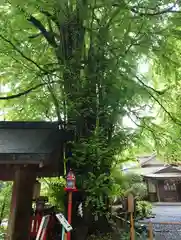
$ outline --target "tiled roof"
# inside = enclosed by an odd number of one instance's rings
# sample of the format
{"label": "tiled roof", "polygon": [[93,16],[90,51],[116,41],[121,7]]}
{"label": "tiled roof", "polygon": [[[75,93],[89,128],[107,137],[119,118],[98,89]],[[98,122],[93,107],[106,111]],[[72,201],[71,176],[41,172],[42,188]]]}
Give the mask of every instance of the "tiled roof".
{"label": "tiled roof", "polygon": [[[35,164],[37,173],[37,176],[57,176],[63,173],[63,161],[62,146],[65,141],[71,140],[73,135],[71,131],[68,132],[63,130],[59,129],[59,124],[56,122],[0,122],[0,180],[13,180],[14,176],[14,167],[11,165],[22,164],[24,165],[29,164]],[[41,162],[42,166],[40,168],[38,167]]]}
{"label": "tiled roof", "polygon": [[67,137],[68,133],[64,131],[59,129],[59,126],[57,122],[51,123],[53,122],[0,122],[0,154],[16,154],[16,153],[20,154],[24,153],[28,154],[45,153],[50,153],[58,147],[62,141],[70,137]]}
{"label": "tiled roof", "polygon": [[138,156],[137,158],[139,162],[141,165],[144,164],[149,161],[155,158],[157,156],[154,154],[150,154],[152,155],[148,155]]}
{"label": "tiled roof", "polygon": [[156,155],[154,154],[145,156],[140,156],[139,155],[138,160],[140,164],[140,167],[137,167],[130,169],[127,170],[127,173],[130,173],[139,174],[145,177],[156,178],[168,178],[181,177],[181,169],[180,165],[179,167],[172,166],[168,164],[165,164],[164,161],[157,160]]}
{"label": "tiled roof", "polygon": [[154,173],[164,168],[165,167],[150,167],[144,168],[138,167],[140,168],[136,168],[128,169],[128,172],[131,173],[140,174],[144,176],[145,175],[149,174]]}
{"label": "tiled roof", "polygon": [[139,156],[137,157],[138,161],[142,167],[145,165],[156,165],[154,166],[160,165],[158,166],[163,165],[164,167],[164,164],[165,166],[164,161],[162,161],[156,158],[156,154],[149,154],[151,155],[147,155]]}
{"label": "tiled roof", "polygon": [[180,173],[178,172],[179,173],[173,172],[175,173],[164,173],[152,174],[144,175],[145,177],[154,178],[181,178],[181,171]]}

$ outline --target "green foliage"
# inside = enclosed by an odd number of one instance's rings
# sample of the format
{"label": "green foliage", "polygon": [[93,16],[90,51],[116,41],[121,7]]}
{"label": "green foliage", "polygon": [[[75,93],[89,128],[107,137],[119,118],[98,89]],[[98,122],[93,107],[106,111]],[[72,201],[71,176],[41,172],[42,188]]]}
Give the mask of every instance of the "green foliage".
{"label": "green foliage", "polygon": [[9,217],[10,205],[12,190],[12,183],[7,182],[5,183],[1,182],[0,197],[0,216],[1,220],[5,219],[5,218],[7,219]]}
{"label": "green foliage", "polygon": [[[134,144],[144,145],[150,135],[156,140],[156,145],[163,146],[162,135],[163,128],[154,122],[154,117],[147,116],[146,112],[148,108],[152,110],[152,104],[157,110],[162,104],[158,101],[164,101],[166,97],[158,87],[152,88],[158,82],[158,78],[168,75],[161,87],[167,87],[170,79],[168,76],[173,76],[172,66],[176,66],[173,59],[179,59],[179,46],[172,37],[173,33],[178,36],[180,24],[178,13],[168,6],[168,0],[159,1],[157,5],[152,1],[117,1],[77,1],[41,1],[29,0],[25,2],[21,0],[4,0],[0,7],[1,14],[0,47],[1,55],[0,66],[3,71],[1,75],[1,83],[6,91],[1,93],[1,107],[6,113],[3,118],[13,120],[60,120],[67,129],[70,124],[75,131],[75,137],[72,146],[73,156],[64,160],[69,162],[77,175],[78,186],[86,191],[88,204],[92,205],[98,211],[104,212],[106,195],[118,190],[118,184],[111,187],[116,180],[111,175],[112,166],[117,160],[117,156]],[[57,202],[62,196],[62,183],[55,182],[49,187],[56,196],[52,201]],[[152,64],[153,77],[140,71],[140,66],[143,61]],[[125,117],[130,118],[139,128],[127,127],[124,122]],[[132,192],[138,191],[138,186],[131,190]],[[130,182],[127,186],[132,187]],[[155,148],[154,144],[150,148]]]}
{"label": "green foliage", "polygon": [[152,204],[150,202],[144,201],[137,201],[136,211],[137,210],[138,212],[137,213],[139,218],[143,218],[150,217],[152,213]]}
{"label": "green foliage", "polygon": [[137,199],[142,199],[147,196],[147,187],[145,183],[141,182],[136,182],[138,183],[134,183],[131,187],[130,190],[127,191],[127,193],[129,192],[133,194],[136,198]]}
{"label": "green foliage", "polygon": [[42,194],[45,194],[48,198],[49,199],[49,203],[56,207],[59,211],[64,212],[64,197],[65,193],[64,189],[65,185],[65,180],[62,178],[53,178],[49,179],[43,179],[41,180],[42,188]]}
{"label": "green foliage", "polygon": [[0,240],[4,240],[6,236],[6,232],[4,228],[2,227],[0,227]]}
{"label": "green foliage", "polygon": [[112,196],[113,187],[115,191],[116,186],[113,183],[113,179],[110,178],[110,169],[112,165],[114,158],[114,153],[119,153],[121,145],[116,143],[116,141],[113,136],[112,141],[108,146],[105,140],[105,137],[100,134],[96,132],[92,137],[80,139],[80,141],[74,145],[73,152],[73,156],[71,160],[76,166],[76,177],[77,185],[79,189],[84,189],[87,195],[86,206],[90,205],[95,209],[96,214],[100,214],[106,211],[107,207],[105,203],[105,196]]}
{"label": "green foliage", "polygon": [[109,176],[106,176],[106,174],[102,174],[98,177],[92,173],[89,173],[89,176],[86,182],[86,184],[87,188],[85,188],[88,195],[86,201],[86,205],[89,206],[89,205],[92,206],[95,212],[95,214],[97,214],[101,215],[106,212],[108,206],[106,205],[105,201],[105,197],[110,196],[111,190],[110,180]]}
{"label": "green foliage", "polygon": [[[99,236],[91,235],[90,238],[89,236],[87,240],[112,240],[116,239],[123,240],[130,240],[130,233],[124,232],[120,232],[120,236],[118,237],[117,235],[115,239],[114,234],[108,234],[103,236]],[[143,236],[143,238],[139,235],[141,234],[135,233],[135,240],[141,240],[145,239]]]}
{"label": "green foliage", "polygon": [[[121,235],[120,240],[130,240],[130,231],[129,233],[125,232],[124,231]],[[133,239],[138,240],[145,240],[146,239],[145,236],[141,236],[139,233],[135,232],[135,238]]]}
{"label": "green foliage", "polygon": [[113,239],[111,234],[107,234],[107,235],[102,236],[104,235],[100,236],[91,235],[90,238],[89,236],[87,240],[112,240]]}
{"label": "green foliage", "polygon": [[[125,173],[120,170],[122,169],[116,168],[114,170],[113,168],[112,174],[114,181],[115,186],[118,191],[117,192],[117,197],[120,196],[126,196],[130,193],[132,193],[135,197],[136,199],[140,200],[147,196],[147,187],[145,183],[143,182],[143,178],[142,176],[137,174]],[[117,187],[118,185],[119,187],[119,188]]]}

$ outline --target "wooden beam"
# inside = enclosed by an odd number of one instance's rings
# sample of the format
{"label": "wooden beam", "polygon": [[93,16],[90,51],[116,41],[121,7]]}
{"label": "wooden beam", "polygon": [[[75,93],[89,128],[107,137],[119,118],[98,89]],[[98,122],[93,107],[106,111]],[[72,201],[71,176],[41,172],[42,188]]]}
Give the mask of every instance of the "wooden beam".
{"label": "wooden beam", "polygon": [[[60,175],[63,175],[64,171],[63,170],[63,163],[61,160],[61,158],[59,158],[59,162],[58,160],[57,162],[58,156],[52,156],[51,159],[52,160],[48,163],[45,162],[43,163],[44,165],[40,167],[39,164],[30,164],[36,168],[37,176],[38,177],[56,177]],[[0,180],[3,181],[13,181],[14,179],[15,173],[17,169],[17,168],[27,166],[29,165],[25,162],[20,164],[16,164],[16,162],[13,164],[1,164],[0,162]]]}
{"label": "wooden beam", "polygon": [[0,153],[0,164],[40,164],[38,163],[42,162],[46,163],[49,160],[50,156],[50,154],[44,154],[46,153],[40,154],[36,154],[38,153],[33,154],[25,153],[16,153],[12,154],[8,153]]}
{"label": "wooden beam", "polygon": [[12,200],[11,205],[11,211],[9,219],[8,230],[8,235],[7,239],[10,240],[29,240],[30,220],[32,204],[33,189],[35,181],[36,181],[36,169],[32,166],[25,167],[27,168],[20,167],[16,170],[15,175],[13,190]]}

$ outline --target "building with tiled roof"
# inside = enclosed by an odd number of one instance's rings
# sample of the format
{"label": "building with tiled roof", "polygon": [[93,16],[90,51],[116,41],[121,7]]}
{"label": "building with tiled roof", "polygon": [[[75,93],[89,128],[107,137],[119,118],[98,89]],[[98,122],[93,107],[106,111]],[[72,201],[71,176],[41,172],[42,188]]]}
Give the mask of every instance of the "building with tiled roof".
{"label": "building with tiled roof", "polygon": [[137,174],[139,174],[143,176],[144,180],[147,184],[148,190],[148,197],[150,201],[173,202],[177,202],[181,201],[181,168],[180,166],[176,166],[170,165],[161,160],[157,158],[156,154],[152,154],[144,156],[145,155],[137,157],[138,162],[139,164],[138,166],[127,169],[127,172]]}

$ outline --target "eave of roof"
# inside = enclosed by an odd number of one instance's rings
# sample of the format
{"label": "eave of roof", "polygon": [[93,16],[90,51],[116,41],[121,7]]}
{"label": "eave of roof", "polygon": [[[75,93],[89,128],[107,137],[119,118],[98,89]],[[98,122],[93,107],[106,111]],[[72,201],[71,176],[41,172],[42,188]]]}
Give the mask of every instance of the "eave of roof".
{"label": "eave of roof", "polygon": [[[22,122],[16,121],[12,122],[8,121],[0,121],[0,164],[33,164],[43,162],[47,162],[52,161],[52,157],[51,157],[54,152],[57,152],[57,156],[62,154],[62,145],[63,143],[72,139],[72,131],[68,131],[60,129],[58,122],[52,122],[34,121]],[[56,157],[53,158],[54,161],[60,161]]]}
{"label": "eave of roof", "polygon": [[173,171],[176,173],[180,173],[181,175],[181,169],[178,167],[173,166],[169,165],[165,165],[163,168],[153,173],[157,174],[168,173],[170,172],[168,171],[172,171],[169,173],[173,173]]}
{"label": "eave of roof", "polygon": [[58,122],[39,121],[0,121],[0,129],[51,129],[60,128],[58,127],[62,125]]}
{"label": "eave of roof", "polygon": [[[25,165],[29,166],[33,164],[37,167],[37,175],[42,177],[43,176],[58,176],[59,174],[63,174],[63,143],[72,139],[73,135],[73,131],[62,130],[58,122],[32,121],[23,122],[21,121],[1,121],[0,124],[0,180],[12,180],[14,175],[15,170],[18,165],[20,167]],[[39,168],[40,162],[43,167]]]}
{"label": "eave of roof", "polygon": [[59,123],[57,122],[33,121],[21,122],[23,121],[0,121],[0,154],[35,154],[33,153],[42,154],[48,154],[58,148],[62,142],[69,141],[71,140],[73,135],[72,131],[68,131],[61,129]]}
{"label": "eave of roof", "polygon": [[164,169],[164,167],[152,167],[142,168],[141,167],[137,168],[127,169],[128,170],[124,172],[131,173],[133,173],[142,175],[143,176],[149,174],[154,173],[160,170]]}
{"label": "eave of roof", "polygon": [[145,155],[141,156],[138,156],[137,158],[140,163],[141,166],[145,165],[147,163],[156,157],[156,154],[155,153],[150,155],[144,156]]}
{"label": "eave of roof", "polygon": [[144,177],[149,178],[161,179],[170,178],[181,178],[181,173],[164,173],[154,174],[155,173],[152,174],[144,175]]}

